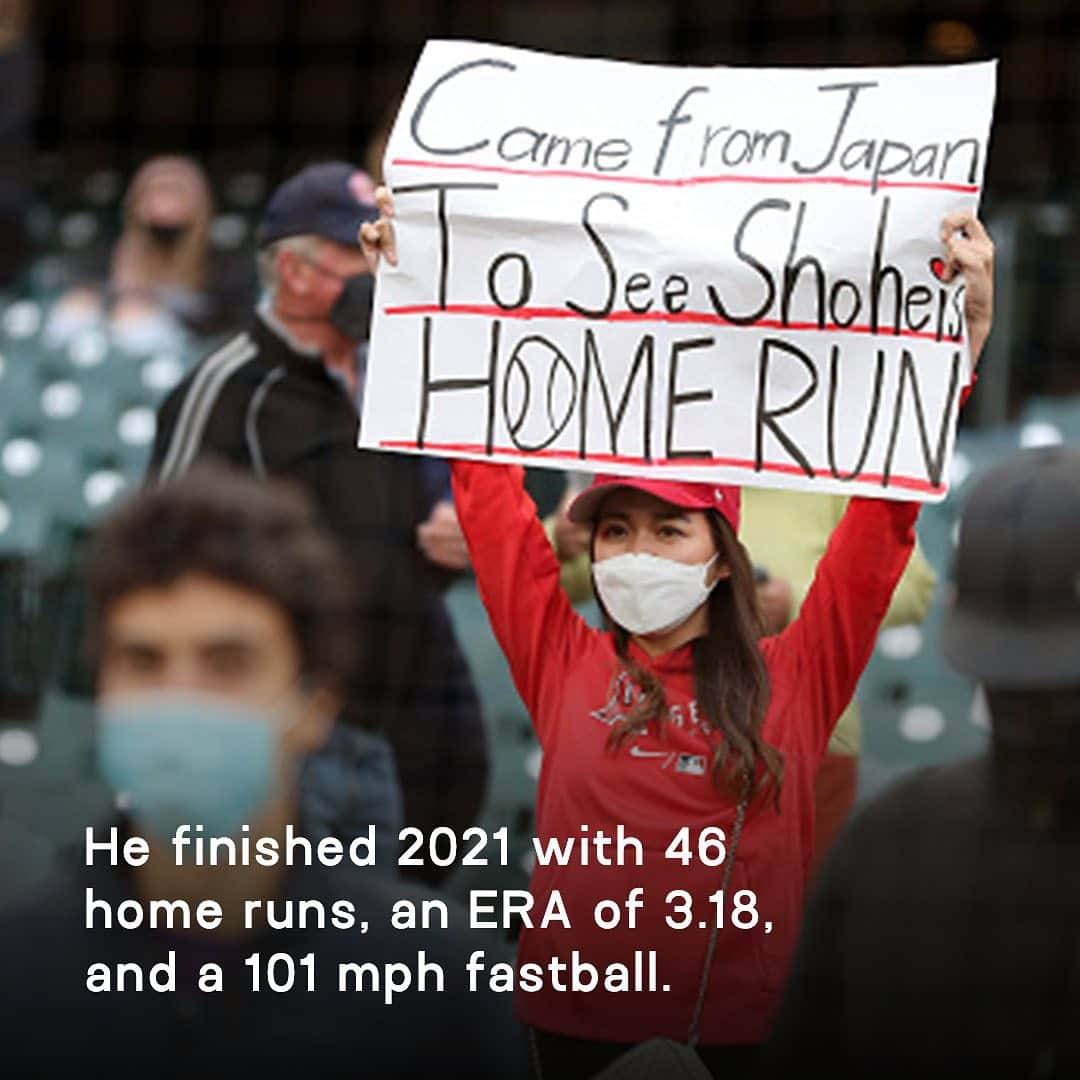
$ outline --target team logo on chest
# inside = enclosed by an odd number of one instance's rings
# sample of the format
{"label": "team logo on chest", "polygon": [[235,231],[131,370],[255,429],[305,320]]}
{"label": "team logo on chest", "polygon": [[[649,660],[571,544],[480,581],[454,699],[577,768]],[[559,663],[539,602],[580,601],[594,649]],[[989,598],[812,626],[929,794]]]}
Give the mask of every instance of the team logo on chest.
{"label": "team logo on chest", "polygon": [[591,717],[608,726],[612,726],[626,718],[627,710],[641,697],[641,693],[631,680],[627,672],[622,671],[617,676],[612,687],[608,700],[601,708],[591,712]]}
{"label": "team logo on chest", "polygon": [[[628,755],[636,759],[652,761],[662,769],[669,769],[688,776],[706,776],[708,771],[708,755],[682,752],[670,747],[647,748],[636,741],[629,746]],[[614,680],[607,700],[602,707],[591,712],[590,716],[606,726],[611,727],[625,720],[643,694],[624,670]],[[696,698],[684,704],[669,705],[665,723],[677,729],[696,731],[706,737],[713,727],[701,718]],[[638,732],[637,740],[655,733],[651,722],[647,731]]]}
{"label": "team logo on chest", "polygon": [[[624,671],[619,673],[615,679],[607,700],[602,707],[591,712],[590,716],[607,726],[612,726],[626,718],[630,710],[642,697],[641,691],[632,681],[628,673]],[[692,698],[688,703],[670,705],[667,710],[666,723],[680,729],[700,729],[702,734],[707,735],[712,731],[712,725],[701,717],[697,700]]]}

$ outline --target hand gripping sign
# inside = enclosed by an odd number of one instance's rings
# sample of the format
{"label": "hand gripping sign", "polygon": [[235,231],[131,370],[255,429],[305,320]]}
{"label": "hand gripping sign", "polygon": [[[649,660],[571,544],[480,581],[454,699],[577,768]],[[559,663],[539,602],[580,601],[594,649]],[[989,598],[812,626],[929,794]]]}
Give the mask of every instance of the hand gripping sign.
{"label": "hand gripping sign", "polygon": [[970,378],[961,277],[943,281],[939,224],[948,212],[976,209],[986,158],[994,92],[995,64],[869,69],[674,68],[564,57],[477,43],[432,41],[423,50],[387,146],[386,174],[395,196],[399,267],[380,267],[361,446],[525,464],[937,501],[944,496],[960,392]]}

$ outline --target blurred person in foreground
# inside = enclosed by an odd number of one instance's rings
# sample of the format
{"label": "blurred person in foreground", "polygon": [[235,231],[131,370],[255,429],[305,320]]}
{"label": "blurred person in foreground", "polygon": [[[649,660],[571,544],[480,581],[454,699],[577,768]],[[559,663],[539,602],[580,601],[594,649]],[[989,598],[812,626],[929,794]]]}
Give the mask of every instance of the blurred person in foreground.
{"label": "blurred person in foreground", "polygon": [[[328,833],[353,836],[374,822],[382,832],[396,834],[404,795],[404,822],[426,832],[443,825],[459,833],[476,823],[486,790],[487,750],[479,702],[440,593],[467,562],[452,505],[442,500],[429,466],[420,458],[358,450],[358,407],[372,307],[373,276],[357,237],[361,225],[378,217],[368,176],[345,162],[311,165],[280,186],[270,199],[259,231],[259,271],[266,294],[246,327],[200,363],[161,405],[150,471],[162,483],[171,483],[202,457],[217,457],[262,476],[289,477],[310,493],[347,559],[357,592],[358,663],[346,695],[343,712],[326,751],[310,761],[304,789],[310,818],[323,820]],[[444,879],[447,869],[427,866],[417,872],[432,885]]]}
{"label": "blurred person in foreground", "polygon": [[807,916],[797,960],[772,1038],[769,1075],[785,1077],[820,1066],[830,1077],[904,1077],[1059,1078],[1080,1076],[1080,449],[1057,448],[1026,452],[985,475],[969,496],[962,518],[955,570],[956,592],[944,626],[944,652],[954,666],[983,684],[993,732],[987,752],[972,760],[918,772],[871,802],[837,844],[823,872]]}
{"label": "blurred person in foreground", "polygon": [[[754,563],[757,606],[765,636],[783,631],[797,616],[834,529],[840,525],[849,500],[841,495],[773,489],[745,488],[742,494],[740,537]],[[819,866],[848,818],[856,800],[862,726],[857,696],[848,704],[836,724],[814,782],[815,822],[813,864]],[[574,604],[592,597],[591,567],[588,552],[590,531],[570,521],[566,513],[574,493],[571,486],[556,512],[545,522],[562,566],[561,581]],[[880,628],[919,624],[929,612],[937,578],[917,541],[894,593]]]}
{"label": "blurred person in foreground", "polygon": [[[301,760],[326,741],[355,655],[344,565],[308,501],[282,484],[262,484],[235,472],[206,468],[164,488],[146,489],[106,521],[97,534],[88,567],[91,607],[90,646],[97,670],[100,766],[111,786],[130,800],[130,816],[119,823],[121,842],[140,836],[150,847],[143,864],[111,866],[109,854],[98,849],[72,886],[0,921],[0,1034],[7,1076],[225,1075],[302,1062],[306,1074],[325,1077],[361,1065],[364,1075],[405,1080],[424,1075],[501,1078],[516,1075],[521,1042],[506,999],[468,993],[462,987],[467,956],[476,943],[453,908],[449,928],[403,932],[389,925],[394,900],[428,895],[376,876],[345,873],[298,854],[289,867],[283,857],[291,828],[304,832],[297,790]],[[445,970],[444,992],[409,990],[384,1006],[382,992],[338,988],[338,963],[403,963],[416,971],[418,949]],[[214,836],[276,839],[280,856],[270,863],[195,865],[190,846],[179,866],[170,842],[181,825]],[[121,902],[216,901],[222,917],[217,928],[148,926],[126,930],[115,923]],[[144,975],[172,954],[175,985],[168,991],[103,984],[92,965],[140,964]],[[274,921],[286,918],[286,903],[320,902],[326,915],[307,914],[307,927],[271,928],[259,914],[246,927],[244,901],[274,902]],[[289,992],[278,992],[288,965],[262,969],[258,993],[246,957],[292,956],[297,976]],[[330,920],[337,900],[351,903],[355,925],[340,928]],[[220,990],[199,984],[207,964],[221,965]],[[314,955],[313,991],[301,959]],[[110,829],[99,826],[92,839],[104,844]]]}
{"label": "blurred person in foreground", "polygon": [[86,279],[66,292],[50,310],[45,329],[46,344],[58,349],[88,329],[104,328],[118,348],[136,354],[181,347],[189,336],[203,336],[218,332],[241,300],[250,296],[250,273],[237,271],[228,258],[210,250],[210,231],[214,213],[213,197],[207,176],[196,160],[178,155],[163,155],[145,161],[134,174],[122,202],[122,232],[110,251],[93,252],[81,275]]}

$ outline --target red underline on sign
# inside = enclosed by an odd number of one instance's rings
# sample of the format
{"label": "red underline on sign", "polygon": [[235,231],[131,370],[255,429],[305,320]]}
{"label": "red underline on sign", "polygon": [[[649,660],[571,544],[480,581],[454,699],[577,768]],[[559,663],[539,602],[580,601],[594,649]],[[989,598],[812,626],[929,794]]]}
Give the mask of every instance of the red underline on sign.
{"label": "red underline on sign", "polygon": [[[596,463],[606,465],[704,467],[717,466],[806,477],[806,471],[797,465],[782,463],[762,463],[759,470],[753,460],[721,457],[647,460],[643,457],[587,452],[584,457],[572,452],[548,449],[527,451],[514,447],[495,448],[490,453],[499,455],[527,458],[540,458],[580,463]],[[438,443],[426,441],[422,448],[416,441],[400,440],[380,440],[380,448],[387,450],[424,450],[446,454],[467,454],[490,457],[485,445],[468,443]],[[897,476],[889,476],[887,487],[930,493],[942,491],[944,485],[936,485],[925,479]],[[856,478],[861,483],[882,484],[885,477],[880,474],[862,474]],[[814,470],[814,478],[833,478],[831,472],[824,470]]]}
{"label": "red underline on sign", "polygon": [[[936,333],[903,329],[898,332],[880,329],[874,331],[867,325],[840,326],[828,323],[821,327],[815,322],[787,322],[771,319],[763,319],[751,324],[735,324],[714,313],[706,312],[646,312],[618,311],[599,319],[594,319],[565,308],[525,308],[506,309],[493,305],[469,304],[422,304],[393,306],[382,309],[387,316],[416,315],[464,315],[525,320],[544,319],[576,319],[597,323],[618,323],[627,322],[716,325],[736,329],[771,329],[785,331],[803,331],[871,334],[876,337],[909,337],[932,341],[939,341]],[[941,338],[942,344],[958,345],[962,339]]]}
{"label": "red underline on sign", "polygon": [[[767,185],[795,185],[820,184],[871,189],[875,184],[870,180],[844,176],[795,176],[789,177],[736,175],[728,174],[686,177],[641,177],[610,173],[592,173],[584,171],[558,169],[548,170],[465,163],[395,158],[391,163],[396,166],[491,173],[526,177],[576,179],[666,187],[682,187],[729,183]],[[903,181],[877,179],[876,188],[936,190],[975,194],[980,190],[978,185],[930,181]]]}

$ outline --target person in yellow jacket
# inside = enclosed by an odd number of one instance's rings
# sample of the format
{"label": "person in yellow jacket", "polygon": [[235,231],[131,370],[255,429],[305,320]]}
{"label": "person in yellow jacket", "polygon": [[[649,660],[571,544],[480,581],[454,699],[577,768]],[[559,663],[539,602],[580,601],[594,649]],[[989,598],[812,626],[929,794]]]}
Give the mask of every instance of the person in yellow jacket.
{"label": "person in yellow jacket", "polygon": [[[767,634],[779,633],[797,614],[833,528],[839,523],[848,502],[845,496],[771,489],[743,488],[740,535],[759,573],[758,601]],[[861,737],[861,720],[857,702],[854,698],[839,720],[817,775],[815,788],[816,822],[814,865],[818,865],[848,817],[855,801]],[[573,478],[558,508],[545,523],[562,565],[561,583],[574,604],[592,597],[591,569],[588,554],[590,531],[567,520],[565,510],[579,486]],[[919,623],[928,613],[937,577],[917,543],[883,621],[882,628]]]}

